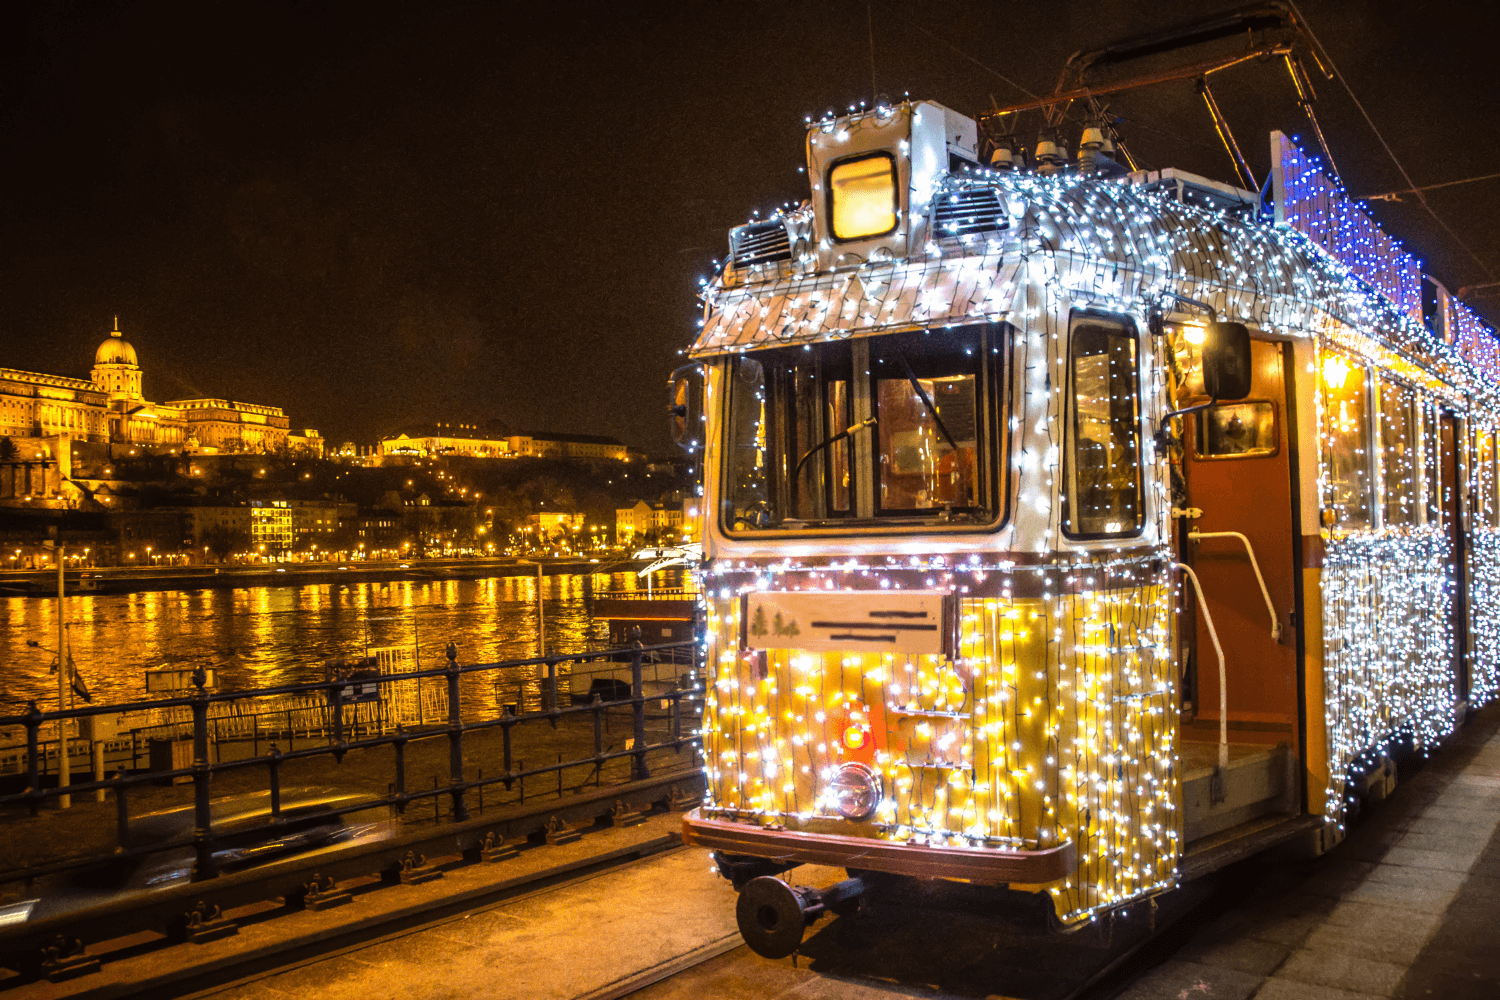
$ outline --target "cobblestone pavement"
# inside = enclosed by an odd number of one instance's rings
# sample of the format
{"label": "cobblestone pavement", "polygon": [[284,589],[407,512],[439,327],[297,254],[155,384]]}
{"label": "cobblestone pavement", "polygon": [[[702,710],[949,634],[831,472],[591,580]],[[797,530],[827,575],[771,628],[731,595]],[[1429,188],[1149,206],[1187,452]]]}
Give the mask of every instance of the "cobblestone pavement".
{"label": "cobblestone pavement", "polygon": [[1117,996],[1122,1000],[1420,1000],[1495,1000],[1500,997],[1500,706],[1492,706],[1471,719],[1459,736],[1366,816],[1342,845],[1289,879],[1267,864],[1265,890],[1204,928],[1177,953]]}

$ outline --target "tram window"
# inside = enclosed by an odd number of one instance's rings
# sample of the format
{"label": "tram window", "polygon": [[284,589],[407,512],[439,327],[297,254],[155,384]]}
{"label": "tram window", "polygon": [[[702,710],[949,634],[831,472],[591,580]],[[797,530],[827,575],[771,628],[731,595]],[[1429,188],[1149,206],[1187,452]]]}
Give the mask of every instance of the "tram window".
{"label": "tram window", "polygon": [[1329,354],[1322,363],[1324,437],[1327,444],[1326,501],[1333,510],[1339,526],[1346,530],[1368,529],[1372,523],[1372,486],[1370,472],[1370,405],[1365,367],[1350,362],[1340,354]]}
{"label": "tram window", "polygon": [[890,153],[884,151],[846,159],[836,163],[830,168],[828,178],[829,214],[832,234],[836,240],[845,241],[881,236],[892,232],[897,228],[899,207],[897,191],[895,160]]}
{"label": "tram window", "polygon": [[1496,509],[1495,445],[1495,435],[1492,430],[1481,429],[1476,434],[1474,486],[1476,507],[1473,517],[1475,523],[1490,526],[1495,525]]}
{"label": "tram window", "polygon": [[873,523],[869,518],[904,519],[916,524],[990,525],[998,514],[997,471],[1006,467],[995,451],[1002,422],[995,413],[1001,379],[998,375],[1006,326],[978,326],[755,351],[729,362],[721,520],[726,531],[808,530]]}
{"label": "tram window", "polygon": [[1416,470],[1416,441],[1414,421],[1415,393],[1408,387],[1382,378],[1380,385],[1380,416],[1384,522],[1386,526],[1409,526],[1417,523]]}
{"label": "tram window", "polygon": [[966,330],[896,335],[871,342],[872,395],[876,420],[876,510],[879,515],[917,515],[936,511],[982,517],[987,503],[980,444],[984,431],[981,406],[985,387],[982,377],[986,354],[979,327]]}
{"label": "tram window", "polygon": [[740,356],[731,362],[728,392],[729,418],[726,422],[728,430],[725,493],[726,525],[732,527],[766,527],[770,510],[769,467],[768,389],[764,366],[758,358]]}
{"label": "tram window", "polygon": [[1422,407],[1423,475],[1427,525],[1435,528],[1443,526],[1444,514],[1443,480],[1441,475],[1438,411],[1430,402]]}
{"label": "tram window", "polygon": [[1278,442],[1274,403],[1263,399],[1230,404],[1219,404],[1203,411],[1196,423],[1196,455],[1200,458],[1242,458],[1272,456],[1278,452]]}
{"label": "tram window", "polygon": [[1132,327],[1091,316],[1076,323],[1071,336],[1069,472],[1064,500],[1065,527],[1069,536],[1088,538],[1128,536],[1138,533],[1144,522],[1141,481],[1137,342]]}

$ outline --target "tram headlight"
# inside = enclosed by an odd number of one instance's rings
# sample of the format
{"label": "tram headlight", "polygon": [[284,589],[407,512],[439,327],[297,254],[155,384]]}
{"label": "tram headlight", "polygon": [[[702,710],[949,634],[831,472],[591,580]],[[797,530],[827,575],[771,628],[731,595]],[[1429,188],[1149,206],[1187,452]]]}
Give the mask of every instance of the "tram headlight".
{"label": "tram headlight", "polygon": [[873,815],[882,798],[882,785],[879,778],[870,767],[861,763],[847,763],[840,768],[831,784],[830,790],[835,807],[844,818],[856,821],[864,820]]}

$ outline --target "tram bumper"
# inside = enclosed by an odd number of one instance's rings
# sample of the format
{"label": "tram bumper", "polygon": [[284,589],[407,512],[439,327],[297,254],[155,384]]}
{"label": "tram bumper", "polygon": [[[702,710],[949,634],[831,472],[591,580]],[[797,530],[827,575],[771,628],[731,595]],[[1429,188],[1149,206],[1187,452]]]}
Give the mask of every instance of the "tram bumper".
{"label": "tram bumper", "polygon": [[763,858],[781,864],[814,864],[883,872],[922,878],[953,878],[993,884],[1009,883],[1040,884],[1066,877],[1077,868],[1076,846],[1070,841],[1054,847],[1032,850],[918,845],[859,837],[773,829],[753,824],[706,817],[700,807],[686,814],[682,822],[684,843],[730,854]]}

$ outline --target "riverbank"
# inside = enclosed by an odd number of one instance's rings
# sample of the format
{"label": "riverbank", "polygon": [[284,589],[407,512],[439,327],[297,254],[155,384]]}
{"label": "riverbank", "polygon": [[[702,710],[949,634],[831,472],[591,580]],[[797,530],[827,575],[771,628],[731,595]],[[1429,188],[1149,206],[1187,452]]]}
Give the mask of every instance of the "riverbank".
{"label": "riverbank", "polygon": [[[421,582],[536,575],[539,564],[544,575],[592,574],[637,570],[647,562],[607,556],[599,559],[551,558],[522,562],[512,557],[415,560],[383,562],[358,561],[236,566],[100,567],[65,572],[65,592],[71,595],[206,590],[408,581]],[[0,571],[0,596],[56,597],[56,572],[28,571]]]}

